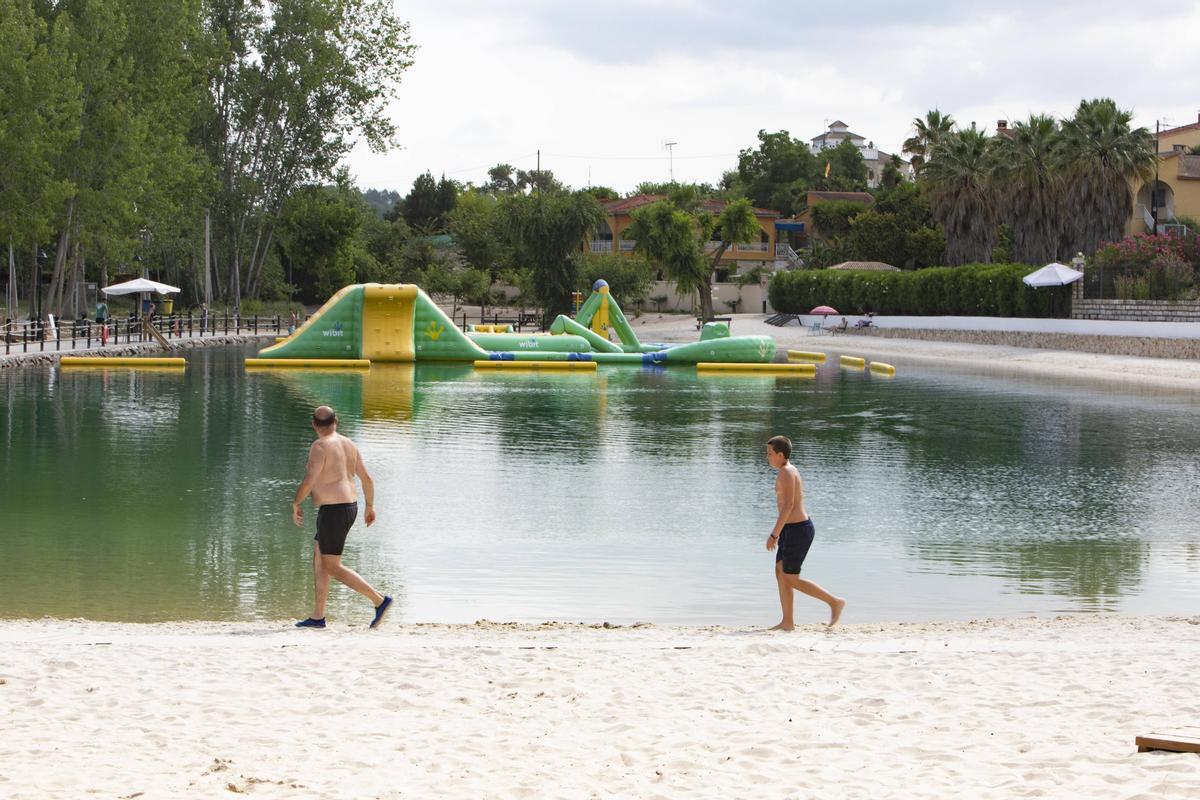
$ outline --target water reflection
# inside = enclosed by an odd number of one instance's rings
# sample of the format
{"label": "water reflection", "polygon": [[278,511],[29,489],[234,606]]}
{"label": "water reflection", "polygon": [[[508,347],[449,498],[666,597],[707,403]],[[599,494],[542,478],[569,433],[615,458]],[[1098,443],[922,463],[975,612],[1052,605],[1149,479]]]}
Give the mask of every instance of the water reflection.
{"label": "water reflection", "polygon": [[[1150,397],[908,369],[894,380],[827,367],[808,380],[770,376],[699,377],[692,369],[601,369],[594,373],[479,373],[463,365],[377,365],[368,371],[242,371],[246,350],[195,351],[186,372],[0,370],[0,504],[3,508],[0,614],[79,616],[110,619],[273,618],[303,613],[310,601],[311,530],[292,526],[288,506],[312,436],[308,416],[318,403],[336,407],[343,431],[357,439],[380,487],[379,524],[352,532],[347,560],[402,601],[396,612],[405,619],[548,618],[754,623],[775,611],[762,537],[773,520],[772,472],[763,463],[762,444],[771,433],[790,434],[820,534],[813,567],[857,599],[858,618],[973,616],[1029,610],[1176,610],[1200,599],[1193,576],[1200,565],[1200,533],[1196,529],[1200,423],[1191,397]],[[330,611],[340,618],[363,610],[352,592],[335,592]]]}

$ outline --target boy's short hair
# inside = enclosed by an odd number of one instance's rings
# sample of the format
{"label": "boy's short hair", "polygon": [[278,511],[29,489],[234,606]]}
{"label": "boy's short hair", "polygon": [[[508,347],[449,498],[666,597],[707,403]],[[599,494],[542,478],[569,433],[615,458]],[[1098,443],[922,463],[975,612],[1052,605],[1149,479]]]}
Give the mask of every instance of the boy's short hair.
{"label": "boy's short hair", "polygon": [[767,445],[771,447],[775,452],[782,454],[786,458],[790,458],[792,448],[792,444],[791,440],[784,436],[774,436],[768,440]]}

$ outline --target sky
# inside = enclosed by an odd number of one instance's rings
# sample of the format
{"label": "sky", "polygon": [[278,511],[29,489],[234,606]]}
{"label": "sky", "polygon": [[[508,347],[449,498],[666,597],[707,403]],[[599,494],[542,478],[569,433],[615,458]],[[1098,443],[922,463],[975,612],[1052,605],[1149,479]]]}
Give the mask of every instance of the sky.
{"label": "sky", "polygon": [[758,130],[785,131],[807,143],[837,118],[888,153],[899,152],[915,118],[936,107],[963,124],[994,130],[998,119],[1013,121],[1038,112],[1068,118],[1082,98],[1111,96],[1143,126],[1193,124],[1200,113],[1200,47],[1200,1],[1146,6],[1097,0],[1032,0],[931,2],[759,2],[755,0],[611,0],[601,3],[542,0],[395,0],[397,15],[410,23],[411,42],[419,47],[389,109],[398,127],[398,148],[378,155],[359,143],[346,161],[360,188],[407,190],[425,170],[464,182],[485,183],[487,169],[501,161],[528,170],[540,164],[575,189],[598,184],[626,193],[643,180],[712,182],[735,167],[739,150],[756,146]]}

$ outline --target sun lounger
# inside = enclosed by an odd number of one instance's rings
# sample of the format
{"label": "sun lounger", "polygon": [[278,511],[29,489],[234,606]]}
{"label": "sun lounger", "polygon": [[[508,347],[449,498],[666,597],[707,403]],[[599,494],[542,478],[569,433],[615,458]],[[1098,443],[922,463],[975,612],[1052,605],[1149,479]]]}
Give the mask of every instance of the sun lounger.
{"label": "sun lounger", "polygon": [[1139,752],[1155,750],[1190,753],[1200,753],[1200,727],[1185,727],[1174,731],[1159,733],[1154,733],[1135,737],[1135,743]]}

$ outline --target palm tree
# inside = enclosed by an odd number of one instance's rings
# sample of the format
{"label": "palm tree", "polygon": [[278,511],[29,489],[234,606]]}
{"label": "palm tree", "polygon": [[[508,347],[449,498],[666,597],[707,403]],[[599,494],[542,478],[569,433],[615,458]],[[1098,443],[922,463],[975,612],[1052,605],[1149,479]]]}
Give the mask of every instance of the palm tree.
{"label": "palm tree", "polygon": [[973,128],[945,135],[933,149],[923,174],[933,215],[942,226],[947,236],[946,260],[952,265],[989,261],[996,238],[997,207],[993,181],[993,157],[991,140],[983,133]]}
{"label": "palm tree", "polygon": [[708,262],[703,256],[696,232],[696,219],[666,199],[635,210],[632,215],[632,222],[621,235],[636,241],[635,250],[660,265],[667,276],[676,282],[680,293],[699,292],[705,318],[711,315],[711,294],[709,288],[710,273]]}
{"label": "palm tree", "polygon": [[1149,178],[1157,156],[1152,135],[1145,127],[1131,129],[1132,112],[1118,108],[1112,99],[1083,100],[1071,119],[1064,121],[1055,160],[1064,173],[1067,188],[1066,199],[1070,213],[1066,230],[1065,253],[1092,252],[1103,242],[1119,239],[1133,210],[1133,199],[1130,187],[1131,180]]}
{"label": "palm tree", "polygon": [[928,160],[933,150],[942,139],[954,131],[955,122],[950,114],[943,115],[937,108],[927,112],[924,118],[915,118],[912,123],[917,134],[905,141],[902,146],[903,151],[911,155],[911,162],[914,172],[919,174],[920,170]]}
{"label": "palm tree", "polygon": [[1007,136],[998,136],[995,140],[995,176],[1005,187],[1000,213],[1009,223],[1012,230],[1013,259],[1018,262],[1043,264],[1059,257],[1064,236],[1064,182],[1061,172],[1055,169],[1054,151],[1058,144],[1059,131],[1057,121],[1051,116],[1034,114],[1027,121],[1015,123]]}

